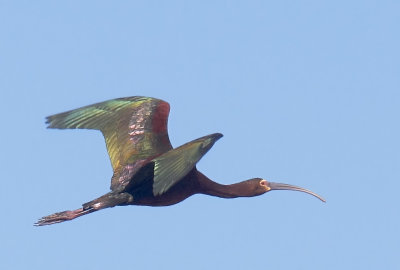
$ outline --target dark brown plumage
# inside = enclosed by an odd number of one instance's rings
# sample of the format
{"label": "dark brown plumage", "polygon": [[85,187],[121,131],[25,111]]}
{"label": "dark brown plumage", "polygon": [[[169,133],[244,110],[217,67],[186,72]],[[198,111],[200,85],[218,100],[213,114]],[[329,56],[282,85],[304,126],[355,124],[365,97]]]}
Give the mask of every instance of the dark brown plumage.
{"label": "dark brown plumage", "polygon": [[272,190],[286,189],[306,192],[324,201],[320,196],[308,190],[291,185],[269,182],[259,177],[230,185],[221,185],[211,180],[196,169],[196,164],[223,134],[217,133],[205,136],[173,149],[169,140],[167,129],[167,125],[169,110],[169,104],[162,100],[145,97],[130,97],[111,100],[87,106],[63,113],[47,117],[48,128],[64,129],[71,128],[98,129],[103,133],[114,172],[111,181],[111,191],[104,195],[85,204],[77,210],[60,212],[42,218],[34,225],[39,226],[48,225],[73,219],[80,216],[109,207],[129,205],[166,206],[178,203],[195,194],[204,194],[224,198],[251,197],[260,195]]}

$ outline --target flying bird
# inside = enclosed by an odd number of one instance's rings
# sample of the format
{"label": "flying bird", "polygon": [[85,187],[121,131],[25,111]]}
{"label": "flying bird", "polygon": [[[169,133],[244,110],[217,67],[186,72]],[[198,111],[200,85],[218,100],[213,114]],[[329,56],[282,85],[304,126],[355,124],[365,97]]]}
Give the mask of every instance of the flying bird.
{"label": "flying bird", "polygon": [[81,208],[71,211],[58,212],[40,219],[33,225],[40,226],[54,224],[70,220],[99,210],[116,206],[134,205],[157,206],[168,206],[178,203],[195,194],[202,194],[224,198],[251,197],[261,195],[272,190],[292,190],[304,192],[312,195],[325,202],[323,198],[311,191],[300,187],[286,184],[270,182],[261,178],[255,178],[228,185],[219,184],[213,181],[195,168],[197,163],[223,135],[219,133],[211,134],[194,140],[176,148],[172,147],[168,136],[167,125],[170,108],[168,103],[159,99],[136,96],[109,100],[47,117],[48,128],[65,129],[89,129],[100,130],[104,136],[108,153],[113,169],[113,174],[110,187],[111,191],[89,202],[83,204]]}

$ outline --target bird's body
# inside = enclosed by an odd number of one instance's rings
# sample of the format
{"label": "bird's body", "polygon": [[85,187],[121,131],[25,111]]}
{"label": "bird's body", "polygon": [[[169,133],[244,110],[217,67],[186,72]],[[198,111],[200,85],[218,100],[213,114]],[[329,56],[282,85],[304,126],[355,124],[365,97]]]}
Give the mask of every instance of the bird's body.
{"label": "bird's body", "polygon": [[111,181],[111,191],[96,199],[85,204],[77,210],[60,212],[42,218],[35,225],[48,225],[73,219],[82,215],[110,207],[128,205],[165,206],[176,204],[195,194],[203,194],[225,198],[248,197],[257,196],[274,189],[288,189],[302,191],[323,199],[314,193],[305,189],[294,186],[269,182],[260,178],[255,178],[230,185],[221,185],[211,180],[196,169],[196,164],[223,134],[217,133],[208,135],[192,141],[173,149],[168,136],[167,127],[169,104],[162,100],[145,97],[129,97],[111,100],[87,106],[63,113],[47,117],[48,128],[64,129],[71,128],[98,129],[103,133],[114,172]]}

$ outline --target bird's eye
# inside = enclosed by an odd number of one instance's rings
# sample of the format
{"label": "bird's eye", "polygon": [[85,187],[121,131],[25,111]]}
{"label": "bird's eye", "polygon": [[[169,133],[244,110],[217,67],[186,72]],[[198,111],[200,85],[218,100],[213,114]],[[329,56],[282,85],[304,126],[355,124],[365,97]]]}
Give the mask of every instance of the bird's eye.
{"label": "bird's eye", "polygon": [[260,183],[261,186],[267,186],[267,181],[265,180],[261,180]]}

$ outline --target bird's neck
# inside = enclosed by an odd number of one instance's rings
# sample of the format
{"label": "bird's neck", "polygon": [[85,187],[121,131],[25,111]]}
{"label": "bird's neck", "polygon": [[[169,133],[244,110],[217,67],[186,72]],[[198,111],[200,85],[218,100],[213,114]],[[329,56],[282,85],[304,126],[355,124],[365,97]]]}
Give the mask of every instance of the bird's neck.
{"label": "bird's neck", "polygon": [[219,184],[213,181],[198,171],[199,192],[198,193],[224,198],[250,197],[255,196],[253,192],[249,189],[249,185],[248,181],[245,181],[228,185]]}

